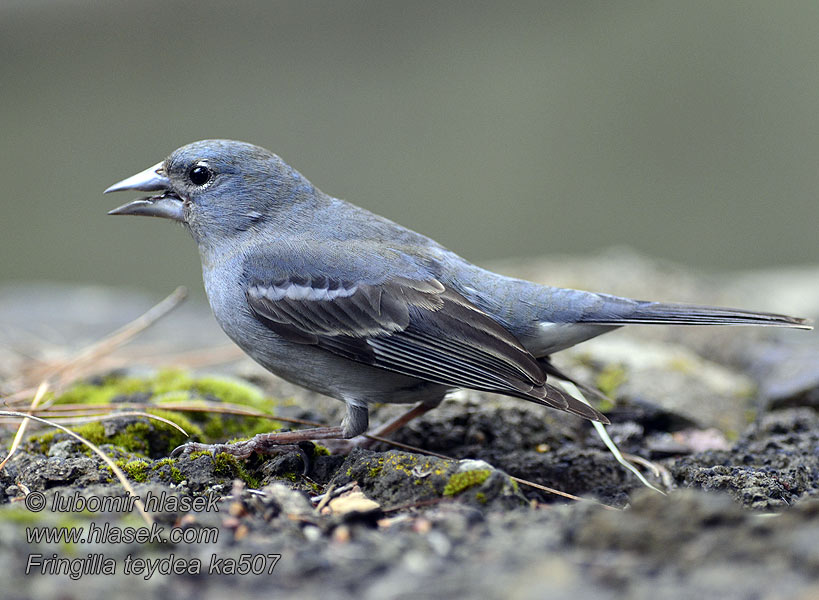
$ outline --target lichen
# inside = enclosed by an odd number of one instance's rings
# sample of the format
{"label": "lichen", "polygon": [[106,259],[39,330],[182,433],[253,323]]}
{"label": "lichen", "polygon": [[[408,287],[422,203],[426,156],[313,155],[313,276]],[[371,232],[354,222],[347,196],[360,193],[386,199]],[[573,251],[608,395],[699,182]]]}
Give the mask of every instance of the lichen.
{"label": "lichen", "polygon": [[374,478],[378,477],[381,473],[383,469],[384,464],[384,460],[383,456],[377,458],[376,463],[369,467],[368,474],[368,478]]}
{"label": "lichen", "polygon": [[461,493],[465,490],[471,487],[482,484],[491,474],[491,469],[477,469],[473,470],[458,472],[452,475],[447,482],[444,488],[443,496],[453,496]]}
{"label": "lichen", "polygon": [[383,460],[381,464],[389,466],[393,470],[402,472],[409,476],[414,476],[412,471],[417,465],[419,459],[418,456],[404,453],[396,454],[389,453]]}

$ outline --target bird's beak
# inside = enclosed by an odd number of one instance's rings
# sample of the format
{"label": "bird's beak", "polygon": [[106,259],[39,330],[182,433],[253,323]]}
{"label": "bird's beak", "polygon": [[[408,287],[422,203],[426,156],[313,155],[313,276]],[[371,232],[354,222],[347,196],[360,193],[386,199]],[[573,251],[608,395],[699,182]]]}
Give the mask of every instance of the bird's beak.
{"label": "bird's beak", "polygon": [[110,211],[108,215],[132,215],[151,216],[181,221],[185,221],[183,201],[171,189],[171,183],[164,171],[163,163],[159,163],[131,177],[125,179],[107,188],[104,193],[133,190],[138,191],[162,192],[157,195],[138,199]]}

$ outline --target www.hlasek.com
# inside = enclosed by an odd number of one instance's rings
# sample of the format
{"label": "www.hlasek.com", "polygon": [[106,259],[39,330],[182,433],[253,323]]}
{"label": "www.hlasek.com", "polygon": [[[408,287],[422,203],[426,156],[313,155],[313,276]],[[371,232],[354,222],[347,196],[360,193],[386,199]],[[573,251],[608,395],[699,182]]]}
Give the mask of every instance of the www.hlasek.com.
{"label": "www.hlasek.com", "polygon": [[[30,553],[27,558],[25,574],[66,575],[75,580],[87,575],[113,575],[118,573],[141,576],[147,580],[157,573],[163,575],[196,574],[259,575],[271,573],[282,555],[276,553],[241,554],[223,558],[214,553],[206,560],[172,554],[159,558],[145,558],[129,554],[120,560],[98,553],[89,553],[83,557],[64,557],[57,554]],[[219,527],[164,527],[156,523],[141,527],[117,527],[108,522],[99,523],[92,521],[87,526],[69,527],[26,527],[26,539],[29,544],[156,544],[168,542],[176,544],[209,544],[218,542]],[[82,496],[78,493],[67,495],[56,492],[50,502],[42,492],[32,491],[26,497],[24,503],[31,512],[39,512],[48,507],[54,512],[131,512],[140,500],[147,512],[202,512],[219,511],[218,498],[214,496],[189,497],[172,495],[165,492],[156,495],[149,491],[143,498],[131,495],[103,496]]]}

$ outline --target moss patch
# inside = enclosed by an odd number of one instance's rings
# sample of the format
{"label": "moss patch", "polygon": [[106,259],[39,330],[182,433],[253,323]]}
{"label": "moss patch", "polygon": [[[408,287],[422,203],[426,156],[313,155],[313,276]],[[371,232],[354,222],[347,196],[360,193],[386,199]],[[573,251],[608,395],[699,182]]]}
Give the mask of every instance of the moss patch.
{"label": "moss patch", "polygon": [[[598,375],[595,382],[599,390],[605,395],[611,398],[615,398],[618,389],[627,379],[627,374],[625,369],[620,365],[607,365]],[[603,407],[605,409],[611,407]]]}
{"label": "moss patch", "polygon": [[151,466],[149,462],[142,460],[134,460],[129,462],[121,461],[117,461],[117,465],[127,474],[129,478],[137,482],[144,482],[148,480],[148,472]]}
{"label": "moss patch", "polygon": [[[139,455],[159,457],[187,441],[199,441],[207,443],[222,442],[231,437],[248,437],[281,428],[281,424],[270,418],[212,412],[168,410],[163,405],[183,403],[205,407],[210,401],[247,407],[272,416],[275,403],[254,386],[245,382],[225,377],[195,377],[181,370],[163,370],[149,377],[141,378],[114,374],[86,382],[76,384],[56,398],[52,397],[55,404],[87,404],[134,403],[155,405],[145,411],[176,423],[187,432],[190,437],[163,423],[142,418],[128,417],[127,426],[120,420],[90,423],[73,429],[97,445],[108,443]],[[44,454],[55,440],[65,439],[65,434],[50,431],[29,437],[28,442]]]}
{"label": "moss patch", "polygon": [[324,456],[328,456],[332,454],[329,449],[323,446],[314,443],[313,450],[313,457]]}
{"label": "moss patch", "polygon": [[[163,452],[167,452],[184,442],[186,438],[180,432],[161,423],[152,423],[143,417],[133,418],[125,417],[130,420],[127,424],[118,426],[113,420],[94,422],[73,428],[74,432],[96,445],[110,444],[126,452],[133,453],[143,456],[148,456],[156,452],[157,447]],[[27,443],[42,453],[47,453],[48,449],[53,442],[69,438],[66,433],[58,431],[48,431],[41,434],[30,436]],[[86,454],[91,455],[91,450],[84,447]]]}
{"label": "moss patch", "polygon": [[159,475],[160,479],[166,479],[175,484],[178,484],[182,482],[184,478],[179,468],[177,467],[176,460],[171,458],[164,458],[154,463],[151,469]]}
{"label": "moss patch", "polygon": [[250,488],[257,489],[260,487],[260,480],[249,473],[235,456],[224,452],[212,456],[213,464],[213,473],[219,476],[228,477],[232,479],[240,479],[246,483]]}

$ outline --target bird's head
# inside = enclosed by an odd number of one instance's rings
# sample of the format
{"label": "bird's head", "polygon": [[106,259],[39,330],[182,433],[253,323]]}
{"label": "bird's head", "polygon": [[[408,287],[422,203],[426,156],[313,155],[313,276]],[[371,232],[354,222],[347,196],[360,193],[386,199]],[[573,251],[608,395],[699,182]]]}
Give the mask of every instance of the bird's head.
{"label": "bird's head", "polygon": [[179,148],[163,161],[106,189],[105,193],[130,190],[154,193],[109,211],[113,215],[136,215],[160,217],[184,223],[198,242],[224,238],[262,226],[269,220],[278,219],[296,206],[312,199],[316,191],[308,181],[274,154],[258,146],[231,140],[202,140]]}

